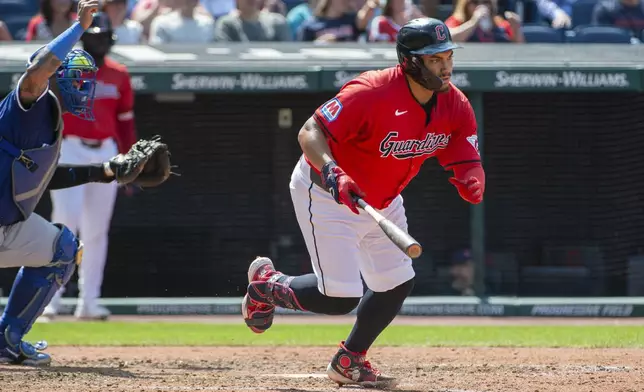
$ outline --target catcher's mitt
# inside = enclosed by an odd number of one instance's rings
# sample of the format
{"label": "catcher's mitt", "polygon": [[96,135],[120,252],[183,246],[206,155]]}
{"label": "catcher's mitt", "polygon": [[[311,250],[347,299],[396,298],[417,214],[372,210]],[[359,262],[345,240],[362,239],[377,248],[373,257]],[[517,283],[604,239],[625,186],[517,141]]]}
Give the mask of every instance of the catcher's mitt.
{"label": "catcher's mitt", "polygon": [[165,143],[160,142],[161,138],[156,136],[151,139],[142,139],[136,142],[126,154],[120,154],[114,157],[108,162],[110,170],[114,173],[115,179],[119,184],[133,184],[142,187],[154,187],[159,185],[167,180],[171,173],[170,153],[168,147]]}

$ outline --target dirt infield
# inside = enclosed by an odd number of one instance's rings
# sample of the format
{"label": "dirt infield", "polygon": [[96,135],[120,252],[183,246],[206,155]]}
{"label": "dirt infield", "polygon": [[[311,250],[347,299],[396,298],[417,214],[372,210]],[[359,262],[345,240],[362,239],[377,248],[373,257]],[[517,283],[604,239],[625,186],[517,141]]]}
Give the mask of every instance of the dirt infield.
{"label": "dirt infield", "polygon": [[[111,347],[50,347],[54,361],[50,369],[0,366],[0,391],[23,392],[29,390],[77,392],[104,391],[217,391],[338,392],[356,390],[352,388],[339,388],[324,376],[327,361],[335,351],[334,347],[295,348],[235,347],[163,348]],[[428,348],[397,348],[376,346],[369,355],[373,363],[389,373],[399,376],[402,384],[396,389],[405,391],[460,392],[506,391],[519,392],[634,392],[643,390],[641,382],[644,377],[644,350],[606,349]],[[599,324],[625,322],[642,324],[642,320],[531,319],[445,318],[399,318],[396,323],[461,324],[527,323],[570,324],[576,322]],[[290,318],[291,322],[319,322],[317,318],[305,316],[299,319]],[[325,318],[326,322],[350,322],[351,318]],[[213,317],[200,317],[191,321],[214,322]],[[235,318],[217,318],[217,322],[234,322]],[[155,317],[135,319],[143,322],[151,320],[160,321]],[[170,321],[188,321],[177,317]]]}

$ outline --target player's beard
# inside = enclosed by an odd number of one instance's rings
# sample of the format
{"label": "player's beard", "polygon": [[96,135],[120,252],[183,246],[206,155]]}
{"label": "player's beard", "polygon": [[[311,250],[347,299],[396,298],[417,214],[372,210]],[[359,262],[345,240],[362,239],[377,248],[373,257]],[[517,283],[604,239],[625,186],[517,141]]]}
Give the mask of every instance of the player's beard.
{"label": "player's beard", "polygon": [[449,83],[442,85],[440,89],[435,92],[439,93],[445,93],[449,92],[450,88],[450,84]]}
{"label": "player's beard", "polygon": [[[450,83],[448,80],[448,82],[443,84],[438,90],[435,91],[438,93],[446,93],[450,91]],[[447,75],[442,75],[442,77],[449,76]]]}
{"label": "player's beard", "polygon": [[449,92],[450,88],[450,85],[448,81],[447,83],[443,83],[443,85],[437,90],[433,90],[438,94],[443,94]]}

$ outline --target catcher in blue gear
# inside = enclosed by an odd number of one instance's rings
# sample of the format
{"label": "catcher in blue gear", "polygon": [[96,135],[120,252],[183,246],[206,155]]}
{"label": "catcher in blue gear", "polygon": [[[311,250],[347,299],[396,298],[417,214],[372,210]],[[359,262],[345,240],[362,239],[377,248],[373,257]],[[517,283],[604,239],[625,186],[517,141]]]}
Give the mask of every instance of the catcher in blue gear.
{"label": "catcher in blue gear", "polygon": [[78,0],[78,21],[48,44],[34,53],[29,60],[27,70],[20,78],[16,88],[0,102],[0,268],[21,267],[16,277],[0,322],[0,363],[38,366],[51,364],[50,356],[42,352],[48,345],[43,341],[33,344],[22,340],[58,288],[67,283],[82,258],[82,244],[68,228],[61,224],[48,222],[33,211],[46,190],[66,188],[92,182],[116,182],[144,186],[156,186],[164,182],[171,173],[168,147],[157,138],[139,141],[125,154],[121,154],[102,164],[71,166],[58,165],[62,135],[62,115],[65,111],[88,121],[95,120],[92,112],[97,68],[91,56],[85,51],[72,49],[90,24],[98,6],[98,0]]}

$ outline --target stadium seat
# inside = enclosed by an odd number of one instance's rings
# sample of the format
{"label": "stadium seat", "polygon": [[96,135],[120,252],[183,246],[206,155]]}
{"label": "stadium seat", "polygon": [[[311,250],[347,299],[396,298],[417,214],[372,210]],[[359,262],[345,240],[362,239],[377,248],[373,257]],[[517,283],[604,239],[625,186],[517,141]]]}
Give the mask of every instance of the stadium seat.
{"label": "stadium seat", "polygon": [[522,19],[524,24],[534,24],[544,22],[545,20],[539,12],[535,1],[527,0],[518,0],[512,4],[512,8],[507,9],[514,12],[520,15]]}
{"label": "stadium seat", "polygon": [[572,28],[576,28],[578,26],[587,25],[591,24],[592,20],[592,15],[594,7],[598,0],[576,0],[572,6],[572,13],[571,17],[572,21]]}
{"label": "stadium seat", "polygon": [[632,36],[628,30],[613,26],[601,26],[587,25],[585,26],[579,26],[574,29],[574,35],[568,38],[568,42],[575,43],[617,43],[630,44]]}
{"label": "stadium seat", "polygon": [[31,16],[35,15],[38,12],[39,6],[37,1],[29,0],[0,0],[0,20],[5,20],[14,16],[29,14]]}
{"label": "stadium seat", "polygon": [[26,29],[32,15],[15,15],[7,17],[3,20],[7,26],[14,40],[25,40],[26,34]]}
{"label": "stadium seat", "polygon": [[525,24],[522,28],[523,33],[525,37],[527,43],[561,43],[565,41],[564,36],[563,30],[559,29],[555,29],[549,26],[538,24]]}

